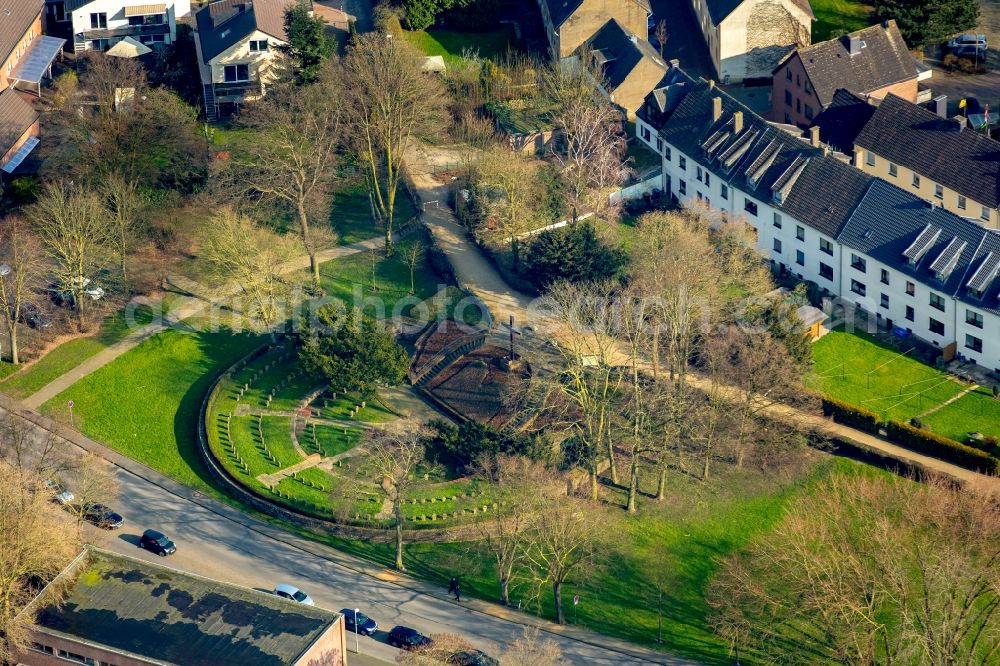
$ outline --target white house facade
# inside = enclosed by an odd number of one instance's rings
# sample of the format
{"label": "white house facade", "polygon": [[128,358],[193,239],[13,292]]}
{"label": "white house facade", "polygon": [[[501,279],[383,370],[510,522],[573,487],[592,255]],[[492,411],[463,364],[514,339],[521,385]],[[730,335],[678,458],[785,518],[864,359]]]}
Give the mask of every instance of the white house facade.
{"label": "white house facade", "polygon": [[47,17],[49,21],[54,21],[61,30],[70,34],[74,52],[78,53],[89,50],[105,51],[124,38],[129,37],[150,47],[154,47],[172,43],[176,39],[178,19],[190,15],[191,9],[190,0],[168,0],[156,3],[146,3],[124,0],[50,0],[47,4]]}
{"label": "white house facade", "polygon": [[744,219],[757,231],[757,247],[778,271],[815,283],[823,290],[869,313],[881,326],[939,347],[946,359],[958,356],[1000,373],[1000,235],[953,214],[895,186],[851,167],[818,147],[773,126],[707,81],[695,81],[673,66],[661,87],[649,94],[637,118],[637,136],[663,157],[663,190],[683,205],[702,204],[721,212],[720,219]]}

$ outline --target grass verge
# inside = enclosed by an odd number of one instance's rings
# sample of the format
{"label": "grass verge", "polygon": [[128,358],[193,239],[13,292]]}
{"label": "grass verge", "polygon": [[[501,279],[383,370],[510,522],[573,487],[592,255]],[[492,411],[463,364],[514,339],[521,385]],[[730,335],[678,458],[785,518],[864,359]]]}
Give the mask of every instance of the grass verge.
{"label": "grass verge", "polygon": [[812,0],[811,5],[816,18],[812,31],[812,43],[824,41],[864,28],[873,22],[874,7],[868,3],[855,0]]}

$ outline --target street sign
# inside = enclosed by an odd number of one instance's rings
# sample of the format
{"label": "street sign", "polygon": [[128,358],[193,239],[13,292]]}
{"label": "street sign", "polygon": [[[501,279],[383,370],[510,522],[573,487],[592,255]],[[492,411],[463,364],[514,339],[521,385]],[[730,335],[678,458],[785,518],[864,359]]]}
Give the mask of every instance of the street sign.
{"label": "street sign", "polygon": [[580,596],[578,595],[574,595],[573,600],[573,602],[574,606],[578,605],[580,600]]}
{"label": "street sign", "polygon": [[74,402],[71,400],[70,399],[67,403],[67,405],[71,410],[74,405]]}

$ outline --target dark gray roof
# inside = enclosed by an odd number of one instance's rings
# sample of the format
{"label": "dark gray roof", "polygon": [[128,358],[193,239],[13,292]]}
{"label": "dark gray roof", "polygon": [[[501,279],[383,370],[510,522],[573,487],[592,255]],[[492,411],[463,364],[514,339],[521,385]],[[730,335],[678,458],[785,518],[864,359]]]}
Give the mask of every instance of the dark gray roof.
{"label": "dark gray roof", "polygon": [[846,154],[853,155],[854,142],[861,130],[876,111],[876,107],[845,89],[837,89],[829,106],[816,117],[812,124],[820,128],[820,137],[821,141]]}
{"label": "dark gray roof", "polygon": [[41,629],[70,635],[123,651],[154,658],[160,661],[188,666],[228,664],[281,665],[292,663],[341,616],[337,613],[292,603],[270,595],[204,578],[105,551],[88,549],[89,553],[79,561],[65,601],[59,606],[45,606],[40,610],[36,624]]}
{"label": "dark gray roof", "polygon": [[295,5],[298,0],[219,0],[204,7],[196,13],[196,21],[203,59],[207,63],[212,59],[258,30],[282,40],[287,40],[284,25],[284,14],[287,9]]}
{"label": "dark gray roof", "polygon": [[855,144],[916,172],[969,198],[993,208],[1000,206],[1000,143],[970,128],[961,129],[956,121],[941,118],[933,113],[893,95],[889,95],[881,103],[855,140]]}
{"label": "dark gray roof", "polygon": [[0,156],[7,152],[38,118],[38,114],[30,103],[25,100],[17,93],[13,87],[7,87],[0,95]]}
{"label": "dark gray roof", "polygon": [[584,48],[589,48],[594,56],[602,66],[602,71],[608,88],[613,91],[619,87],[642,60],[647,57],[663,70],[667,68],[657,52],[648,41],[626,31],[614,18],[605,23],[597,33],[585,44]]}
{"label": "dark gray roof", "polygon": [[992,279],[985,298],[971,300],[966,286],[974,270],[993,246],[1000,252],[1000,235],[923,200],[885,181],[874,179],[871,186],[843,229],[838,239],[844,246],[861,252],[949,296],[954,296],[988,310],[997,311],[996,291],[1000,288],[1000,280]]}
{"label": "dark gray roof", "polygon": [[[833,238],[862,197],[872,177],[771,125],[735,99],[703,80],[696,82],[678,69],[672,68],[661,85],[648,96],[637,114],[660,132],[666,141],[680,150],[721,179]],[[713,97],[722,99],[722,113],[718,121],[712,119]],[[735,112],[743,114],[743,130],[738,134],[733,134]]]}
{"label": "dark gray roof", "polygon": [[44,4],[43,0],[0,0],[0,61],[5,61],[17,46],[22,37],[29,29],[34,20],[42,12]]}
{"label": "dark gray roof", "polygon": [[[894,20],[885,23],[868,27],[845,36],[798,49],[789,58],[799,57],[820,102],[825,106],[830,103],[836,90],[843,87],[859,95],[918,77],[916,65]],[[855,56],[851,57],[848,46],[851,37],[861,39],[865,46]]]}
{"label": "dark gray roof", "polygon": [[[706,0],[709,15],[714,25],[718,25],[745,1],[743,0]],[[807,13],[811,17],[815,19],[815,16],[808,0],[793,0],[793,2]]]}
{"label": "dark gray roof", "polygon": [[984,236],[984,240],[970,264],[966,275],[956,295],[961,301],[1000,316],[1000,234],[987,232]]}
{"label": "dark gray roof", "polygon": [[[554,26],[557,30],[562,24],[580,8],[584,0],[542,0],[547,5],[550,17]],[[631,2],[645,9],[648,13],[650,10],[648,0],[613,0],[610,4]]]}

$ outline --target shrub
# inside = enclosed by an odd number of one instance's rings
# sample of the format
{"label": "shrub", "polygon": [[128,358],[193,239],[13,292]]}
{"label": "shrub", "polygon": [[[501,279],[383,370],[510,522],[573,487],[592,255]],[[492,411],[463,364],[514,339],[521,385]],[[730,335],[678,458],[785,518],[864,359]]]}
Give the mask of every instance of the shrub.
{"label": "shrub", "polygon": [[821,403],[824,416],[832,416],[835,421],[866,432],[877,434],[880,426],[880,419],[878,415],[872,412],[826,396]]}
{"label": "shrub", "polygon": [[992,388],[992,394],[994,398],[996,398],[1000,399],[1000,385],[993,385]]}
{"label": "shrub", "polygon": [[481,455],[502,453],[514,455],[521,455],[537,460],[548,458],[549,450],[547,442],[543,437],[501,432],[487,425],[472,421],[466,421],[457,427],[442,420],[436,420],[429,424],[436,432],[424,440],[428,458],[444,465],[454,471],[461,473],[467,471]]}
{"label": "shrub", "polygon": [[923,423],[919,418],[915,417],[910,419],[910,425],[914,428],[922,430],[926,428]]}
{"label": "shrub", "polygon": [[595,227],[588,221],[582,221],[567,226],[542,232],[529,246],[526,261],[530,277],[541,288],[545,288],[556,282],[564,280],[575,282],[608,279],[618,274],[626,260],[623,250],[604,245],[597,236]]}
{"label": "shrub", "polygon": [[947,461],[966,468],[990,474],[997,473],[999,460],[984,452],[930,432],[920,430],[904,423],[890,421],[886,426],[889,439],[899,445],[914,451]]}

